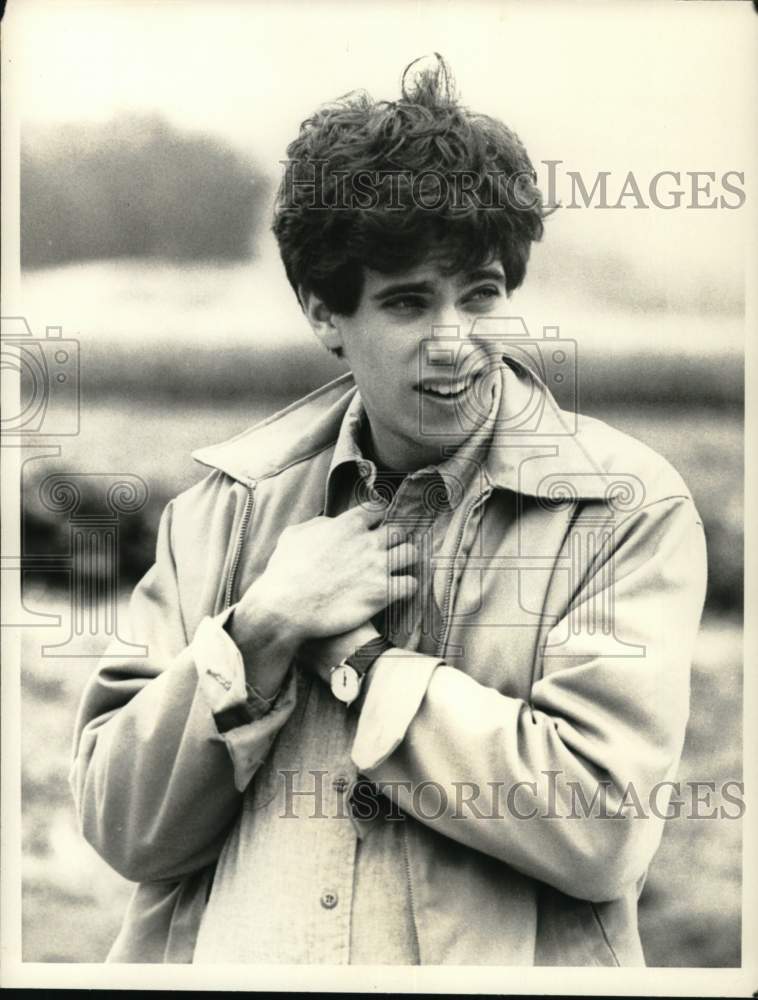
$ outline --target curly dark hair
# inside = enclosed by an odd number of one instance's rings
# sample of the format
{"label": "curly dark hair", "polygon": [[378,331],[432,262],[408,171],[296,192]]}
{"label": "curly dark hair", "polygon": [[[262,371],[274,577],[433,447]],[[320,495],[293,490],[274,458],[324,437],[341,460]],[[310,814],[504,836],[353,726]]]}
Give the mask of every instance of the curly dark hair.
{"label": "curly dark hair", "polygon": [[508,294],[523,282],[532,241],[541,239],[546,212],[530,159],[518,136],[502,123],[486,115],[471,112],[457,102],[452,74],[444,59],[437,53],[431,60],[415,60],[403,71],[400,101],[375,101],[363,91],[354,91],[322,107],[301,124],[299,135],[287,148],[288,158],[276,202],[273,226],[288,279],[297,295],[300,287],[319,296],[333,313],[353,315],[362,294],[364,266],[385,273],[395,273],[417,266],[434,248],[446,273],[475,268],[495,258],[502,261]]}

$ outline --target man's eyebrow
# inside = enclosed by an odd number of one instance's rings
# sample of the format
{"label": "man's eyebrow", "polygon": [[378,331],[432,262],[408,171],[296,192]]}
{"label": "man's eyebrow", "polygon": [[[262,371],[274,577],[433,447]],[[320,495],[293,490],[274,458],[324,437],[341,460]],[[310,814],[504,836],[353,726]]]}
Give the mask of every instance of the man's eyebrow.
{"label": "man's eyebrow", "polygon": [[417,282],[408,282],[392,284],[387,286],[383,289],[372,296],[373,301],[382,301],[389,297],[401,294],[431,294],[435,291],[435,287],[433,283],[429,281],[419,281]]}
{"label": "man's eyebrow", "polygon": [[495,280],[505,284],[505,276],[502,271],[494,267],[483,268],[470,272],[466,276],[466,284],[484,280]]}

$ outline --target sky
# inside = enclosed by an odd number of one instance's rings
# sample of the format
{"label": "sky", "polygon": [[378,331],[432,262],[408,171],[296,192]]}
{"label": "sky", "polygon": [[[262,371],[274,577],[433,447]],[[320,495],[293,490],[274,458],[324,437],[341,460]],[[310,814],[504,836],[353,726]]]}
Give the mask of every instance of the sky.
{"label": "sky", "polygon": [[69,2],[9,0],[22,127],[105,120],[122,111],[158,113],[182,128],[213,133],[251,154],[263,169],[275,175],[300,122],[321,102],[362,86],[375,97],[396,98],[403,66],[422,54],[439,50],[452,65],[464,104],[504,119],[525,141],[544,188],[548,161],[556,161],[557,195],[566,203],[572,198],[567,170],[580,172],[589,190],[599,171],[608,171],[609,202],[616,202],[631,170],[648,205],[650,180],[662,170],[680,173],[679,186],[669,177],[660,192],[680,186],[685,192],[680,209],[636,208],[628,197],[624,208],[561,210],[549,221],[550,247],[536,263],[571,282],[599,266],[628,267],[635,280],[675,286],[695,303],[702,301],[702,289],[733,304],[742,297],[748,210],[692,208],[690,171],[713,171],[712,195],[724,194],[723,175],[739,188],[755,144],[756,17],[750,2],[591,2],[534,0],[511,2],[299,2],[195,3],[190,0]]}

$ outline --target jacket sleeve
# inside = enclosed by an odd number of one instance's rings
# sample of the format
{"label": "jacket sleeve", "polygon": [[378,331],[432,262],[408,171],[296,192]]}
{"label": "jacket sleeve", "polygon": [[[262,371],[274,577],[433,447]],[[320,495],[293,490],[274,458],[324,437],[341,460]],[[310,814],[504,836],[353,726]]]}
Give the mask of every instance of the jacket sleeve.
{"label": "jacket sleeve", "polygon": [[[495,857],[569,895],[595,901],[614,899],[645,873],[662,835],[668,788],[658,785],[676,776],[689,709],[689,670],[705,589],[705,550],[702,526],[690,498],[678,497],[655,502],[635,515],[609,557],[614,561],[611,585],[600,559],[548,636],[541,669],[527,702],[482,685],[461,671],[422,654],[391,651],[379,659],[363,704],[352,752],[354,765],[403,809],[439,833]],[[606,631],[588,611],[613,607],[614,635],[639,647],[622,656],[609,642]],[[401,728],[384,722],[400,702],[408,707]],[[498,806],[492,809],[492,783],[499,783]],[[507,640],[501,650],[507,669]]]}
{"label": "jacket sleeve", "polygon": [[[294,706],[295,686],[292,671],[273,702],[265,702],[246,683],[240,652],[222,626],[230,610],[215,618],[204,618],[191,640],[185,631],[171,541],[173,500],[164,512],[159,529],[155,563],[135,589],[130,600],[128,620],[120,638],[105,655],[84,692],[77,717],[70,782],[83,835],[112,867],[129,880],[148,881],[179,877],[215,861],[240,806],[242,793]],[[123,639],[147,650],[145,655],[123,656]]]}

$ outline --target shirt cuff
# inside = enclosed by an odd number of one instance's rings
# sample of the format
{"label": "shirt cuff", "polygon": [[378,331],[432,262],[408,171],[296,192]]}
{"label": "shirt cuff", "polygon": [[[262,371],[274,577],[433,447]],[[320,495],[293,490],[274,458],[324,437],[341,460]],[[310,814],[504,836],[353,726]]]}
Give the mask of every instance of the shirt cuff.
{"label": "shirt cuff", "polygon": [[372,667],[370,684],[361,709],[351,753],[351,759],[360,772],[366,773],[382,764],[401,743],[423,700],[433,672],[443,661],[426,655],[399,648],[392,648],[381,655]]}
{"label": "shirt cuff", "polygon": [[201,688],[221,733],[249,722],[256,721],[271,710],[283,688],[283,683],[273,697],[266,698],[247,682],[242,654],[225,627],[226,623],[234,610],[234,605],[213,618],[207,617],[202,620],[196,631],[192,645]]}
{"label": "shirt cuff", "polygon": [[238,725],[219,735],[226,745],[233,764],[235,786],[241,793],[245,790],[259,767],[267,757],[277,735],[292,714],[297,700],[297,678],[294,669],[289,672],[288,677],[267,713],[245,724]]}
{"label": "shirt cuff", "polygon": [[213,618],[206,617],[200,622],[191,645],[200,688],[213,716],[220,737],[226,744],[233,762],[236,788],[243,791],[270,748],[276,735],[290,716],[296,701],[296,673],[292,668],[276,695],[268,700],[247,683],[242,653],[224,627],[233,610],[233,606]]}

